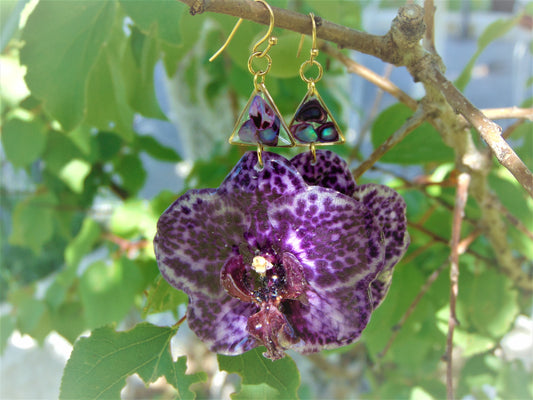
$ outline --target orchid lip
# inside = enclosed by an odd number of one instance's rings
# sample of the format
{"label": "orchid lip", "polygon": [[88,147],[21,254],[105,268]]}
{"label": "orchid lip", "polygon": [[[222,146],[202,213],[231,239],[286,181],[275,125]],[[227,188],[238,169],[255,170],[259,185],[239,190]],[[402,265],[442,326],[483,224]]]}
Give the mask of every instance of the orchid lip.
{"label": "orchid lip", "polygon": [[267,347],[266,357],[273,359],[281,358],[290,344],[298,341],[298,337],[294,329],[282,311],[284,301],[289,300],[303,301],[307,283],[304,276],[302,266],[295,256],[289,253],[283,253],[280,259],[268,254],[254,256],[251,264],[247,265],[240,255],[232,257],[222,267],[220,276],[221,284],[229,295],[241,301],[253,303],[258,307],[258,311],[248,319],[247,328],[248,333]]}

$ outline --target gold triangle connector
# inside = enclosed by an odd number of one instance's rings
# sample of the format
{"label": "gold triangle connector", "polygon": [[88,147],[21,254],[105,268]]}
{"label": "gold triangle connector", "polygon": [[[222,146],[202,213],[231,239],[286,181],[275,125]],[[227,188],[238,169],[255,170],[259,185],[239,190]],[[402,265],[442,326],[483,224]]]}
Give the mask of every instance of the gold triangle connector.
{"label": "gold triangle connector", "polygon": [[308,90],[289,125],[289,131],[294,138],[297,146],[308,146],[312,144],[318,146],[340,144],[344,143],[345,139],[338,125],[316,89],[314,83],[310,83]]}
{"label": "gold triangle connector", "polygon": [[293,147],[296,143],[289,133],[289,129],[286,124],[266,87],[263,83],[258,83],[238,119],[229,140],[230,144],[257,146],[257,145],[275,147]]}

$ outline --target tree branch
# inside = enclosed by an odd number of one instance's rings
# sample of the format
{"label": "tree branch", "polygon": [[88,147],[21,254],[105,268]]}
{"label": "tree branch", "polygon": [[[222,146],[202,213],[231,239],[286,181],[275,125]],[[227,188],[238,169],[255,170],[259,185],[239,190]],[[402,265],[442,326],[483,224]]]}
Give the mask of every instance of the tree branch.
{"label": "tree branch", "polygon": [[533,175],[522,161],[502,137],[502,130],[498,125],[489,119],[479,110],[472,105],[452,83],[448,81],[442,73],[434,68],[431,72],[427,71],[423,74],[432,82],[435,89],[439,90],[444,96],[454,111],[462,115],[479,133],[491,149],[494,155],[503,166],[507,168],[533,199]]}
{"label": "tree branch", "polygon": [[[392,38],[385,36],[372,35],[342,26],[316,17],[317,23],[317,38],[338,44],[341,48],[349,48],[381,58],[391,58],[386,55],[391,53],[387,48]],[[269,14],[263,5],[253,1],[245,0],[227,0],[223,1],[211,0],[178,0],[190,6],[191,15],[199,14],[205,12],[221,13],[241,18],[265,25],[269,25]],[[288,10],[271,6],[274,14],[275,26],[284,29],[308,35],[312,34],[312,27],[309,21],[309,16]]]}
{"label": "tree branch", "polygon": [[[315,17],[317,22],[316,38],[337,44],[341,48],[350,49],[374,56],[395,65],[404,65],[405,53],[405,47],[416,46],[424,33],[425,27],[423,21],[423,15],[419,6],[409,5],[400,9],[398,15],[393,22],[391,29],[384,35],[373,35],[343,26]],[[269,16],[263,5],[249,0],[177,0],[190,6],[191,16],[207,12],[221,13],[241,18],[265,25],[269,25]],[[309,21],[309,16],[292,11],[271,6],[274,14],[275,26],[284,29],[311,36],[312,27]]]}

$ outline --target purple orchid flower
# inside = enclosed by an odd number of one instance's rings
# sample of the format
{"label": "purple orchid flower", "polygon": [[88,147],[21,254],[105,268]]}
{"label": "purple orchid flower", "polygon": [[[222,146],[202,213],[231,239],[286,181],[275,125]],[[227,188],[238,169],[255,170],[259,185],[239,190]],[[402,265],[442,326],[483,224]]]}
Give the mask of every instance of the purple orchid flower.
{"label": "purple orchid flower", "polygon": [[285,350],[291,349],[305,354],[347,345],[358,339],[369,320],[372,312],[384,299],[392,278],[392,270],[406,250],[410,240],[406,231],[405,202],[395,191],[384,186],[372,184],[357,186],[345,162],[332,152],[317,150],[315,163],[310,153],[302,153],[290,161],[273,153],[263,152],[263,167],[259,166],[256,152],[247,152],[217,189],[190,190],[173,203],[160,218],[154,245],[160,271],[169,284],[189,294],[187,317],[190,328],[215,352],[231,355],[241,354],[260,345],[266,346],[265,357],[275,360],[283,357]]}

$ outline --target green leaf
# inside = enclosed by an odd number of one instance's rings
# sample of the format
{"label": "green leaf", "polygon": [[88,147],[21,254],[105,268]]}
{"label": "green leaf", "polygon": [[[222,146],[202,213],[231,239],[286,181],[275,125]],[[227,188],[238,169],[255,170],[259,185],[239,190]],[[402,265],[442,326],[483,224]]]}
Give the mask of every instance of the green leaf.
{"label": "green leaf", "polygon": [[78,1],[74,2],[52,1],[39,2],[27,21],[22,38],[25,44],[20,54],[21,62],[27,66],[26,82],[33,95],[43,100],[45,108],[51,116],[59,121],[65,130],[70,131],[83,120],[86,104],[85,99],[88,75],[97,59],[100,49],[108,37],[114,19],[116,4],[112,1]]}
{"label": "green leaf", "polygon": [[150,238],[150,240],[155,236],[157,220],[159,216],[154,215],[151,211],[149,204],[140,200],[136,199],[126,201],[119,207],[117,207],[111,218],[110,226],[113,233],[122,237],[131,237],[141,234],[146,238]]}
{"label": "green leaf", "polygon": [[526,370],[522,362],[517,360],[513,362],[505,364],[500,373],[497,386],[501,398],[514,399],[529,400],[533,399],[533,386],[531,383],[531,373]]}
{"label": "green leaf", "polygon": [[84,317],[82,304],[76,301],[72,302],[69,301],[60,305],[56,310],[52,311],[51,316],[52,329],[61,335],[71,343],[74,343],[78,336],[84,332],[87,328]]}
{"label": "green leaf", "polygon": [[279,392],[272,387],[265,383],[254,385],[242,385],[241,390],[237,393],[231,394],[230,396],[232,400],[247,400],[251,399],[258,400],[263,400],[282,399]]}
{"label": "green leaf", "polygon": [[115,170],[120,176],[122,180],[122,187],[127,190],[130,195],[136,194],[143,186],[146,179],[146,172],[138,155],[134,154],[126,154],[118,159],[116,163]]}
{"label": "green leaf", "polygon": [[67,266],[61,272],[56,275],[55,279],[46,292],[45,299],[51,310],[57,313],[58,309],[62,305],[66,298],[68,293],[76,279],[78,265],[82,258],[89,254],[97,240],[100,238],[101,232],[99,225],[92,219],[88,217],[83,220],[81,229],[70,243],[66,247],[64,251],[64,260]]}
{"label": "green leaf", "polygon": [[518,156],[519,156],[529,169],[533,169],[533,135],[531,134],[533,131],[533,122],[525,122],[518,127],[513,134],[512,138],[521,138],[522,143],[516,150]]}
{"label": "green leaf", "polygon": [[120,322],[126,315],[133,305],[135,295],[141,290],[142,276],[136,264],[132,261],[126,258],[122,258],[110,264],[100,261],[96,262],[89,266],[80,279],[80,294],[88,327],[93,328],[116,322]]}
{"label": "green leaf", "polygon": [[31,294],[26,293],[26,296],[22,295],[20,297],[14,304],[17,308],[17,328],[23,334],[29,334],[39,341],[43,339],[43,330],[45,330],[44,326],[47,325],[49,316],[48,311],[44,303],[32,297]]}
{"label": "green leaf", "polygon": [[122,25],[118,19],[114,25],[109,40],[103,47],[90,75],[87,91],[87,114],[86,119],[87,123],[103,131],[110,130],[114,131],[127,141],[131,140],[134,134],[132,128],[134,113],[128,101],[127,80],[124,75],[122,60],[123,55],[127,47],[126,38],[122,29]]}
{"label": "green leaf", "polygon": [[127,91],[128,101],[133,110],[147,117],[161,119],[166,119],[166,116],[162,112],[155,94],[154,79],[154,68],[160,57],[160,49],[159,42],[154,38],[155,32],[147,36],[134,27],[130,36],[128,44],[122,61],[124,77]]}
{"label": "green leaf", "polygon": [[[492,355],[479,355],[467,359],[462,369],[457,385],[457,390],[456,392],[457,398],[463,398],[468,395],[473,395],[477,398],[484,398],[482,392],[479,397],[477,392],[481,392],[484,385],[489,385],[493,386],[497,379],[497,371],[501,369],[503,364],[502,360]],[[498,365],[491,365],[495,363]]]}
{"label": "green leaf", "polygon": [[180,29],[181,36],[188,38],[177,45],[173,45],[167,42],[160,42],[160,46],[163,53],[163,62],[168,76],[173,76],[176,72],[180,60],[194,48],[197,44],[205,21],[209,18],[206,14],[191,16],[187,9],[183,9],[178,25]]}
{"label": "green leaf", "polygon": [[518,292],[512,288],[512,284],[506,276],[497,272],[494,268],[488,268],[479,273],[473,274],[468,271],[461,272],[460,288],[458,297],[457,312],[459,320],[462,324],[490,338],[499,338],[508,332],[519,312],[518,297]]}
{"label": "green leaf", "polygon": [[[309,52],[311,45],[311,41],[307,36],[303,43],[302,50],[297,58],[297,52],[300,40],[300,35],[290,32],[283,32],[280,36],[277,44],[271,48],[270,54],[273,60],[272,66],[269,75],[279,78],[288,78],[298,76],[300,67],[304,61],[308,59]],[[318,69],[311,68],[305,71],[305,76],[312,77],[316,77]],[[300,88],[302,99],[307,91],[306,85],[303,81]],[[324,60],[318,59],[319,63]]]}
{"label": "green leaf", "polygon": [[456,80],[454,84],[461,91],[463,91],[470,80],[472,71],[478,58],[487,46],[492,42],[505,34],[520,21],[519,17],[509,19],[499,19],[490,24],[481,35],[478,40],[478,48],[466,65],[461,74]]}
{"label": "green leaf", "polygon": [[[403,140],[385,154],[380,161],[401,164],[419,164],[435,162],[450,162],[454,160],[453,150],[444,144],[438,132],[428,123],[425,123],[413,131]],[[413,113],[408,107],[400,103],[398,103],[383,111],[376,119],[372,127],[372,143],[375,149],[388,139],[394,132],[400,128]]]}
{"label": "green leaf", "polygon": [[49,193],[45,193],[28,197],[16,205],[13,214],[13,229],[9,240],[10,244],[29,248],[37,255],[44,244],[52,237],[54,230],[55,205],[57,201],[53,195]]}
{"label": "green leaf", "polygon": [[15,329],[15,318],[11,315],[7,314],[0,317],[0,355],[2,355],[7,345],[8,340],[12,333]]}
{"label": "green leaf", "polygon": [[207,375],[203,372],[195,373],[196,374],[186,375],[187,366],[186,357],[180,357],[174,364],[174,370],[167,374],[165,374],[166,380],[178,390],[178,399],[194,400],[196,398],[196,394],[189,389],[190,385],[199,382],[203,382],[207,379]]}
{"label": "green leaf", "polygon": [[[493,339],[477,332],[473,332],[463,328],[462,326],[457,326],[454,332],[454,344],[462,349],[462,355],[466,358],[485,353],[494,347],[497,342]],[[448,320],[450,311],[448,306],[444,307],[437,312],[437,320],[438,318],[437,326],[443,335],[446,335],[448,331]]]}
{"label": "green leaf", "polygon": [[361,14],[364,3],[360,2],[330,1],[327,2],[323,1],[310,2],[310,5],[315,10],[314,14],[319,16],[324,19],[330,21],[356,29],[361,29]]}
{"label": "green leaf", "polygon": [[111,132],[99,131],[96,137],[96,143],[98,154],[98,158],[102,161],[108,161],[114,158],[117,153],[119,152],[122,145],[122,138],[116,134]]}
{"label": "green leaf", "polygon": [[283,359],[272,361],[262,356],[264,348],[260,347],[249,351],[239,356],[231,356],[217,355],[220,369],[225,370],[230,373],[236,373],[242,376],[242,385],[251,385],[266,384],[275,389],[282,398],[291,399],[298,399],[297,392],[300,382],[300,377],[296,363],[287,355]]}
{"label": "green leaf", "polygon": [[65,260],[68,266],[76,268],[83,257],[89,253],[101,234],[101,230],[97,222],[91,218],[87,217],[83,221],[81,228],[74,239],[71,241],[65,250]]}
{"label": "green leaf", "polygon": [[417,268],[408,265],[394,272],[392,285],[387,297],[377,310],[374,311],[369,323],[363,332],[362,338],[368,347],[370,357],[375,360],[385,347],[393,331],[393,327],[399,322],[402,316],[408,308],[423,284],[424,280],[422,272]]}
{"label": "green leaf", "polygon": [[63,133],[55,131],[50,131],[48,135],[48,139],[45,152],[44,152],[43,157],[46,163],[46,168],[51,172],[58,175],[63,167],[73,159],[77,158],[82,159],[84,158],[83,154],[79,148],[75,144],[70,137]]}
{"label": "green leaf", "polygon": [[46,139],[46,134],[44,125],[35,121],[25,121],[18,119],[10,119],[4,125],[2,129],[1,141],[7,158],[14,166],[21,167],[27,166],[39,158],[45,149]]}
{"label": "green leaf", "polygon": [[177,312],[178,306],[181,304],[187,304],[188,300],[188,296],[184,292],[173,287],[160,275],[157,279],[157,281],[154,286],[148,291],[146,305],[143,312],[144,318],[149,314],[157,313],[167,311]]}
{"label": "green leaf", "polygon": [[175,193],[168,190],[162,190],[159,194],[152,198],[151,202],[150,207],[154,216],[158,217],[180,196]]}
{"label": "green leaf", "polygon": [[145,152],[154,158],[162,161],[175,162],[181,161],[182,159],[178,153],[174,149],[164,146],[153,137],[147,135],[143,135],[138,137],[139,150]]}
{"label": "green leaf", "polygon": [[524,191],[522,187],[508,171],[503,166],[499,166],[492,170],[488,177],[488,181],[492,190],[496,192],[501,202],[514,217],[523,222],[528,229],[533,229],[533,221],[530,217],[533,210],[530,207],[532,203],[528,202],[529,197]]}
{"label": "green leaf", "polygon": [[[136,25],[143,33],[148,34],[155,26],[159,38],[171,44],[179,45],[181,41],[180,28],[178,22],[185,7],[182,3],[172,0],[162,0],[158,1],[148,0],[120,0],[120,5],[132,19]],[[187,36],[186,40],[190,40]]]}
{"label": "green leaf", "polygon": [[194,398],[187,386],[205,378],[204,374],[185,375],[185,357],[180,358],[176,363],[173,362],[170,350],[170,341],[177,331],[177,327],[158,327],[148,323],[140,323],[130,330],[123,332],[115,332],[110,327],[106,327],[94,330],[89,338],[81,338],[76,342],[70,358],[64,370],[60,391],[60,399],[95,399],[120,398],[120,391],[126,383],[126,377],[136,373],[147,383],[153,382],[158,378],[163,376],[180,391],[180,398]]}
{"label": "green leaf", "polygon": [[88,175],[91,169],[91,165],[87,162],[79,159],[73,159],[65,165],[61,170],[59,174],[60,179],[74,192],[79,194],[83,192],[85,179]]}

